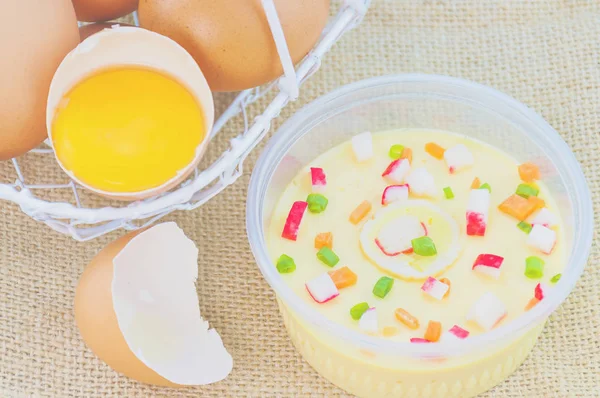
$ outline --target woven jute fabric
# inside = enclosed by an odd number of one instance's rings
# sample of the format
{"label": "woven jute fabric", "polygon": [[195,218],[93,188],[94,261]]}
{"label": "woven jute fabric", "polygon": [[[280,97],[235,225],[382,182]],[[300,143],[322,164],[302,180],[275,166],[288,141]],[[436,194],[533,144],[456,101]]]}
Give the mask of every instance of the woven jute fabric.
{"label": "woven jute fabric", "polygon": [[[235,362],[233,372],[225,381],[209,386],[176,390],[143,385],[115,373],[86,348],[74,323],[73,302],[76,283],[86,264],[104,245],[124,233],[120,231],[87,243],[78,243],[25,216],[16,205],[0,202],[0,397],[155,397],[340,397],[348,395],[322,378],[296,353],[285,332],[272,291],[261,276],[249,249],[245,228],[245,202],[250,173],[264,143],[249,156],[242,178],[207,204],[194,211],[174,213],[168,219],[176,221],[200,249],[198,291],[203,314],[220,333]],[[504,91],[537,111],[564,137],[582,166],[593,195],[594,211],[600,212],[600,25],[600,3],[596,0],[495,0],[375,0],[363,24],[344,38],[324,60],[322,69],[302,88],[301,99],[287,108],[273,126],[273,131],[301,105],[344,84],[383,74],[414,72],[442,74],[470,79]],[[596,235],[591,257],[584,274],[573,293],[551,317],[532,354],[513,376],[483,397],[600,397],[600,254]],[[24,172],[46,182],[64,179],[60,171],[38,156],[28,156],[21,160]],[[241,119],[227,126],[211,145],[206,161],[214,160],[242,128]],[[0,177],[3,183],[15,178],[10,162],[0,162]],[[221,110],[232,95],[218,95],[217,107]],[[102,205],[102,199],[90,195],[85,199],[88,204]]]}

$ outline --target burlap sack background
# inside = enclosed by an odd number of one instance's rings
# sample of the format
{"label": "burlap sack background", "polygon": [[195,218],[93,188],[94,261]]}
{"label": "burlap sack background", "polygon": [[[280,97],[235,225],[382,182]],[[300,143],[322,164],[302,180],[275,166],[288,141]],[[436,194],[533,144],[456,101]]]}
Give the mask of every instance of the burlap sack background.
{"label": "burlap sack background", "polygon": [[[78,243],[25,217],[14,204],[0,203],[0,396],[91,397],[109,396],[134,397],[164,396],[207,397],[342,397],[344,393],[317,375],[296,353],[286,335],[272,293],[257,270],[247,244],[244,220],[245,198],[250,172],[262,146],[249,157],[243,178],[201,209],[171,216],[200,247],[198,289],[204,316],[217,328],[235,360],[233,373],[223,382],[208,387],[173,390],[142,385],[118,375],[94,357],[80,339],[73,320],[72,303],[79,274],[96,252],[122,231],[89,243]],[[599,1],[407,0],[375,0],[363,25],[346,37],[325,60],[322,70],[303,87],[302,99],[281,114],[280,122],[304,103],[343,84],[382,74],[410,72],[436,73],[462,77],[493,86],[513,96],[542,114],[564,137],[583,166],[593,194],[595,211],[600,211],[600,178],[596,170],[600,165],[600,5]],[[600,255],[596,241],[587,269],[575,291],[552,317],[531,356],[513,376],[484,397],[600,397]],[[35,157],[22,160],[28,172],[48,182],[58,171]],[[236,132],[228,128],[214,143],[208,157],[214,159]],[[9,163],[0,163],[0,177],[4,182],[14,178]]]}

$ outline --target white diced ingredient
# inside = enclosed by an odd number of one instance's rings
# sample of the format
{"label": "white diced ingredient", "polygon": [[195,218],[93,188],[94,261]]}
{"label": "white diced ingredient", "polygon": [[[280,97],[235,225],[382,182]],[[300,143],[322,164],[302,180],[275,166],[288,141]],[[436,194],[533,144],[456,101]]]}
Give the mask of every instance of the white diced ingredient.
{"label": "white diced ingredient", "polygon": [[544,207],[539,211],[535,214],[531,220],[530,224],[534,225],[539,224],[549,227],[555,226],[558,222],[557,218],[551,211]]}
{"label": "white diced ingredient", "polygon": [[372,307],[365,312],[361,317],[359,321],[359,328],[363,331],[371,333],[375,333],[379,330],[378,324],[378,320],[376,308]]}
{"label": "white diced ingredient", "polygon": [[445,161],[450,173],[453,173],[459,170],[474,165],[474,158],[472,154],[467,147],[463,144],[458,144],[444,151],[444,157]]}
{"label": "white diced ingredient", "polygon": [[532,247],[537,249],[546,254],[550,254],[554,248],[557,238],[555,231],[540,224],[535,224],[532,229],[527,238],[527,244]]}
{"label": "white diced ingredient", "polygon": [[357,161],[362,162],[369,160],[373,157],[373,153],[372,134],[369,132],[364,132],[353,137],[351,141],[353,150]]}
{"label": "white diced ingredient", "polygon": [[474,321],[486,330],[490,330],[507,315],[507,311],[505,305],[500,299],[491,292],[486,292],[476,301],[467,316],[467,320]]}
{"label": "white diced ingredient", "polygon": [[306,287],[312,297],[315,301],[319,303],[323,303],[330,300],[340,294],[335,284],[328,273],[326,273],[306,283]]}
{"label": "white diced ingredient", "polygon": [[473,212],[483,214],[486,218],[486,223],[489,211],[490,203],[490,192],[486,189],[471,189],[469,196],[467,207],[467,212]]}
{"label": "white diced ingredient", "polygon": [[407,184],[409,185],[409,192],[417,196],[435,196],[437,191],[435,183],[434,178],[425,168],[414,168],[410,173],[406,179]]}

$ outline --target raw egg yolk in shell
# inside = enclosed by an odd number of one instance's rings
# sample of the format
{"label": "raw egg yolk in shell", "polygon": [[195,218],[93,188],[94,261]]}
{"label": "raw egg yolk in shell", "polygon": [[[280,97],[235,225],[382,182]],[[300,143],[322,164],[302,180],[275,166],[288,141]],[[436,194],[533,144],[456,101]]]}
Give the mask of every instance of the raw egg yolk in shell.
{"label": "raw egg yolk in shell", "polygon": [[80,81],[62,97],[52,123],[52,140],[56,155],[63,167],[79,181],[95,190],[113,193],[133,193],[151,190],[179,177],[182,171],[194,161],[197,149],[207,135],[204,113],[199,103],[186,86],[167,74],[152,69],[131,65],[100,70]]}

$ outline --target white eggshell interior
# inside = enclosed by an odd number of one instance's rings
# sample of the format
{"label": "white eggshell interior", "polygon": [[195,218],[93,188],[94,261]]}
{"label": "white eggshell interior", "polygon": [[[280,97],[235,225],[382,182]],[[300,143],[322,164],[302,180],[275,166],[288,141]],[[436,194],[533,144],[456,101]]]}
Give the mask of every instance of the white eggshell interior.
{"label": "white eggshell interior", "polygon": [[[52,143],[52,126],[55,114],[65,94],[84,79],[104,69],[122,66],[132,66],[143,67],[162,72],[174,78],[187,88],[197,100],[204,112],[205,126],[208,136],[214,124],[214,105],[211,91],[205,78],[197,64],[186,50],[170,38],[142,28],[115,25],[89,37],[81,43],[66,56],[55,73],[50,87],[47,105],[46,123],[49,136]],[[209,141],[207,136],[197,148],[195,158],[179,175],[186,173],[197,164],[203,154]],[[116,193],[104,192],[77,181],[84,187],[107,196],[114,196]],[[172,186],[178,176],[160,186],[147,192],[156,191],[165,186]],[[137,196],[141,194],[137,193],[119,193],[120,197]],[[72,178],[76,179],[69,170],[65,170]]]}
{"label": "white eggshell interior", "polygon": [[198,250],[194,244],[174,222],[157,225],[143,232],[131,240],[113,260],[114,270],[112,286],[112,296],[118,325],[130,349],[138,359],[165,379],[180,385],[204,385],[222,380],[232,371],[233,359],[225,348],[218,333],[201,317],[195,283],[198,276],[197,260]]}

